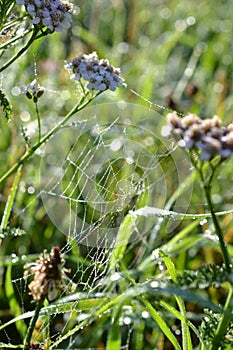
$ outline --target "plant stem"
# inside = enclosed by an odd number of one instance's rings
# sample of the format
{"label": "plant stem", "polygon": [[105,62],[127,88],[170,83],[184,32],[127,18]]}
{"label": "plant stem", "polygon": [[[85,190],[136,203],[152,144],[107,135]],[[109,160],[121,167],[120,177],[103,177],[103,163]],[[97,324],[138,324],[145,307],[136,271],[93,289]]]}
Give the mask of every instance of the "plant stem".
{"label": "plant stem", "polygon": [[204,173],[203,170],[203,163],[197,164],[199,163],[195,162],[195,156],[194,158],[191,154],[191,160],[200,177],[202,182],[205,195],[207,202],[211,215],[215,229],[215,231],[218,237],[223,258],[226,267],[227,273],[231,273],[232,268],[231,261],[231,257],[227,248],[226,242],[225,242],[221,227],[220,227],[214,208],[211,197],[211,184],[214,177],[216,171],[220,163],[221,162],[219,162],[214,165],[210,163],[209,165],[211,169],[210,171],[211,171],[206,178]]}
{"label": "plant stem", "polygon": [[227,329],[231,320],[232,319],[228,316],[232,314],[232,305],[233,289],[231,285],[229,286],[229,290],[226,302],[224,308],[224,312],[221,319],[219,323],[212,343],[210,347],[210,350],[218,350],[220,345],[220,341],[224,339],[226,332]]}
{"label": "plant stem", "polygon": [[42,34],[37,35],[39,30],[36,26],[33,31],[31,36],[26,44],[14,55],[4,64],[2,65],[0,69],[0,73],[6,69],[8,67],[15,61],[25,52],[27,51],[27,50],[30,46],[35,40],[40,38],[48,34],[45,32],[40,33]]}
{"label": "plant stem", "polygon": [[27,331],[25,339],[24,344],[23,350],[28,350],[30,348],[30,344],[32,336],[33,331],[35,327],[36,322],[39,316],[40,311],[43,305],[44,300],[40,300],[42,301],[38,301],[36,307],[34,315],[32,318],[30,322],[29,327]]}
{"label": "plant stem", "polygon": [[[191,156],[192,163],[199,174],[202,182],[205,195],[207,202],[211,215],[215,229],[215,231],[218,237],[223,258],[226,268],[227,272],[230,274],[232,270],[231,259],[221,228],[216,215],[212,201],[211,194],[211,184],[214,177],[216,171],[221,161],[220,159],[215,165],[210,162],[209,165],[210,169],[210,173],[206,177],[203,170],[203,162],[199,163],[195,162],[195,158]],[[230,285],[227,299],[224,307],[224,311],[219,322],[213,341],[208,350],[218,350],[221,342],[224,338],[229,324],[231,320],[230,316],[232,312],[232,307],[233,289],[231,285]]]}
{"label": "plant stem", "polygon": [[86,96],[84,96],[62,120],[56,125],[45,135],[41,138],[39,142],[38,142],[24,153],[21,157],[0,179],[0,184],[4,181],[11,175],[16,172],[20,165],[24,164],[35,152],[40,146],[50,139],[50,137],[56,133],[68,120],[69,118],[77,112],[82,110],[83,109],[94,99],[103,91],[99,91],[98,93],[87,100],[85,101]]}
{"label": "plant stem", "polygon": [[35,102],[35,107],[37,116],[38,126],[38,143],[40,142],[41,138],[41,126],[40,113],[39,111],[37,102]]}
{"label": "plant stem", "polygon": [[211,198],[210,190],[210,186],[205,186],[204,184],[204,190],[208,205],[208,206],[210,210],[213,221],[214,227],[215,227],[215,231],[218,237],[223,257],[227,272],[230,273],[232,268],[231,265],[231,258],[227,248],[226,242],[225,242],[221,227],[220,226],[214,210]]}

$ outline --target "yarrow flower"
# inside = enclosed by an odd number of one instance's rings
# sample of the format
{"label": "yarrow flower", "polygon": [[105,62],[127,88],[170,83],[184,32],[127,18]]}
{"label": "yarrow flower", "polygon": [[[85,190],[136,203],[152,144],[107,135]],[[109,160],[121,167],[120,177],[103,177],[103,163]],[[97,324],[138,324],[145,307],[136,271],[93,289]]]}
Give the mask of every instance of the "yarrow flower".
{"label": "yarrow flower", "polygon": [[106,59],[99,59],[97,54],[98,53],[94,52],[88,55],[82,54],[72,60],[67,60],[66,62],[65,69],[72,71],[71,79],[80,80],[82,79],[87,81],[88,83],[85,87],[90,90],[92,89],[102,91],[109,89],[114,92],[118,86],[126,86],[123,79],[120,75],[120,68],[115,68],[108,63],[110,62]]}
{"label": "yarrow flower", "polygon": [[28,97],[26,98],[32,99],[35,104],[38,100],[43,94],[45,90],[45,88],[39,85],[36,79],[31,82],[31,83],[26,85],[26,86],[21,87],[21,93],[26,95]]}
{"label": "yarrow flower", "polygon": [[39,259],[35,262],[29,263],[24,266],[25,269],[24,278],[27,279],[29,274],[35,275],[33,281],[28,285],[30,293],[35,301],[41,301],[46,298],[50,301],[55,300],[58,296],[60,291],[64,290],[64,285],[61,279],[68,278],[65,273],[65,272],[69,271],[64,268],[65,261],[61,256],[59,247],[53,247],[49,255],[46,250],[42,253]]}
{"label": "yarrow flower", "polygon": [[198,116],[193,114],[189,114],[182,118],[174,112],[168,114],[167,118],[170,128],[171,133],[178,139],[181,141],[180,145],[189,149],[195,149],[200,150],[200,159],[203,161],[208,161],[219,155],[223,160],[228,158],[232,155],[233,151],[233,124],[230,124],[226,127],[221,127],[221,120],[217,116],[213,116],[213,118],[202,120]]}
{"label": "yarrow flower", "polygon": [[31,22],[35,25],[41,25],[48,28],[50,30],[59,32],[65,28],[70,27],[70,23],[72,12],[72,5],[66,0],[15,0],[20,5],[24,5],[27,11],[32,18]]}

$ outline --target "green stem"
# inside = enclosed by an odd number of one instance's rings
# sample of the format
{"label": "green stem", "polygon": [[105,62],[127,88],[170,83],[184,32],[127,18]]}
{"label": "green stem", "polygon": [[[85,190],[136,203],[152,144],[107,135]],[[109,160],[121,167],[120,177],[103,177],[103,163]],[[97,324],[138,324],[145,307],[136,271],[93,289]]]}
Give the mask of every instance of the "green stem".
{"label": "green stem", "polygon": [[39,142],[38,142],[24,153],[20,159],[0,178],[0,184],[4,181],[10,176],[17,171],[17,169],[29,159],[35,152],[40,146],[50,139],[50,137],[56,133],[68,120],[69,118],[77,112],[83,109],[94,99],[103,91],[99,91],[98,93],[90,98],[86,101],[84,101],[86,97],[85,95],[62,120],[56,125],[45,135],[41,138]]}
{"label": "green stem", "polygon": [[221,340],[223,340],[225,336],[227,329],[231,320],[230,316],[232,312],[232,307],[233,289],[231,285],[230,286],[228,295],[224,308],[224,312],[221,319],[219,323],[212,343],[210,347],[210,350],[218,350],[220,345]]}
{"label": "green stem", "polygon": [[40,142],[41,138],[41,124],[40,113],[39,111],[37,102],[35,102],[36,114],[37,114],[38,128],[38,143]]}
{"label": "green stem", "polygon": [[33,331],[35,327],[36,322],[39,316],[40,311],[43,305],[44,300],[40,300],[42,301],[38,301],[36,307],[34,315],[32,318],[30,322],[29,327],[27,331],[25,339],[24,344],[23,350],[28,350],[30,348],[30,344],[32,336]]}
{"label": "green stem", "polygon": [[0,69],[0,73],[6,69],[8,67],[15,61],[25,52],[27,51],[27,50],[34,41],[48,34],[46,33],[48,32],[42,32],[41,34],[37,35],[39,30],[36,26],[33,31],[31,36],[26,44],[13,56],[4,64],[2,65]]}
{"label": "green stem", "polygon": [[191,156],[191,160],[194,166],[198,172],[202,182],[205,195],[207,202],[211,215],[215,229],[215,231],[218,237],[223,258],[226,267],[227,273],[231,273],[232,268],[231,263],[231,257],[228,250],[223,234],[216,215],[215,212],[211,197],[211,184],[217,168],[220,163],[221,162],[219,162],[214,165],[210,163],[211,171],[209,175],[208,173],[207,179],[203,171],[203,162],[199,165],[194,161],[194,157]]}
{"label": "green stem", "polygon": [[211,198],[210,191],[210,187],[204,185],[204,190],[208,205],[208,206],[210,210],[213,221],[214,227],[215,227],[215,231],[219,239],[220,246],[222,253],[225,265],[228,273],[231,273],[231,258],[227,248],[226,242],[225,242],[221,227],[220,226],[214,210]]}

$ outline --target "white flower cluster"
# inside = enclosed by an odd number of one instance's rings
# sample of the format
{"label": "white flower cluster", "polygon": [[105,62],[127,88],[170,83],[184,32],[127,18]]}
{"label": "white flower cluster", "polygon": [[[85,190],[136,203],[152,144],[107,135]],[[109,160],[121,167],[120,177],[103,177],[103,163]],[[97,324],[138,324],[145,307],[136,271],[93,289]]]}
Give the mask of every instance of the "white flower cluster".
{"label": "white flower cluster", "polygon": [[123,79],[120,75],[120,68],[115,68],[109,64],[109,61],[105,59],[99,59],[97,54],[98,53],[94,52],[88,55],[82,54],[72,60],[66,61],[65,69],[72,70],[71,79],[79,80],[83,79],[89,82],[85,87],[90,90],[92,89],[97,90],[103,91],[109,89],[114,92],[118,86],[126,86]]}
{"label": "white flower cluster", "polygon": [[222,159],[226,159],[230,157],[233,153],[233,124],[230,124],[226,127],[221,127],[221,121],[216,115],[215,117],[203,120],[198,117],[199,116],[193,114],[189,114],[182,118],[178,117],[178,115],[174,112],[168,114],[167,119],[170,126],[170,130],[175,137],[181,140],[180,145],[189,149],[193,149],[200,150],[200,159],[203,161],[208,161],[219,155]]}
{"label": "white flower cluster", "polygon": [[49,30],[58,32],[66,28],[70,27],[70,23],[72,10],[72,5],[68,1],[64,0],[15,0],[20,5],[24,5],[27,11],[32,18],[31,22],[35,25],[41,24],[49,29]]}

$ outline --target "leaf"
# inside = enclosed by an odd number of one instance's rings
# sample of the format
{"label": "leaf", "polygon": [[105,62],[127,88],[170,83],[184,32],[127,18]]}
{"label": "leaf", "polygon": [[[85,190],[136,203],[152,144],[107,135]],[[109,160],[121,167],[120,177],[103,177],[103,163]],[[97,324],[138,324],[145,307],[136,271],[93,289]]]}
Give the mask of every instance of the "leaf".
{"label": "leaf", "polygon": [[176,282],[176,271],[175,266],[169,256],[165,254],[162,250],[159,250],[159,255],[163,260],[166,265],[167,268],[173,282]]}
{"label": "leaf", "polygon": [[193,332],[195,333],[198,338],[200,338],[200,335],[197,328],[193,325],[190,321],[186,320],[184,316],[172,306],[168,303],[163,300],[162,300],[158,303],[175,317],[181,321],[183,322],[187,322],[190,328],[192,328]]}
{"label": "leaf", "polygon": [[[189,330],[186,312],[184,303],[181,297],[177,296],[175,296],[178,305],[182,316],[185,318],[181,321],[182,331],[182,337],[183,349],[192,350],[191,336]],[[170,257],[160,250],[159,252],[159,256],[163,259],[166,266],[173,282],[175,283],[177,278],[177,276],[175,266],[173,262]]]}
{"label": "leaf", "polygon": [[[66,301],[68,298],[63,298],[59,300],[59,303],[50,305],[41,309],[40,314],[41,316],[48,315],[54,315],[61,313],[65,313],[82,310],[88,310],[93,311],[93,307],[94,308],[100,307],[110,302],[111,298],[103,298],[95,297],[95,295],[94,294],[92,298],[87,299],[83,298],[83,297],[82,293],[76,293],[74,294],[75,298],[75,301],[71,302]],[[32,318],[34,314],[34,311],[30,311],[15,317],[15,318],[11,320],[4,324],[0,325],[0,330],[1,330],[16,322],[23,320],[23,319]]]}
{"label": "leaf", "polygon": [[118,304],[113,313],[112,322],[111,328],[109,329],[108,334],[107,342],[106,346],[106,350],[120,350],[121,348],[121,339],[120,320],[120,316],[122,305],[120,304],[122,303]]}
{"label": "leaf", "polygon": [[144,305],[147,307],[148,311],[149,312],[156,323],[162,331],[170,341],[174,347],[175,350],[181,350],[181,348],[177,340],[174,335],[169,328],[166,323],[159,314],[147,300],[143,300]]}
{"label": "leaf", "polygon": [[127,215],[120,226],[118,233],[117,238],[115,245],[115,249],[113,250],[112,257],[110,261],[110,267],[113,271],[115,268],[117,263],[122,259],[127,246],[131,235],[134,230],[135,226],[135,222],[137,218],[135,215],[135,217],[128,215]]}
{"label": "leaf", "polygon": [[2,90],[0,90],[0,106],[4,107],[3,108],[3,110],[5,114],[5,118],[9,121],[12,115],[12,108],[8,100]]}

